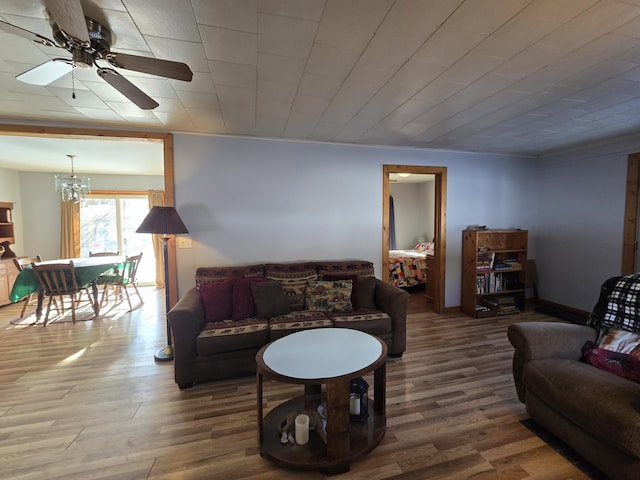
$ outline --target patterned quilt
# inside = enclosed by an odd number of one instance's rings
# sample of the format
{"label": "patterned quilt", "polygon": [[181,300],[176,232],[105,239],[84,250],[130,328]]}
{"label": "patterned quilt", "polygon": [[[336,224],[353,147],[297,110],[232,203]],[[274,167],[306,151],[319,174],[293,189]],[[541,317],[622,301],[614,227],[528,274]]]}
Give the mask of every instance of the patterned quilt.
{"label": "patterned quilt", "polygon": [[601,325],[607,327],[613,327],[634,332],[640,332],[640,272],[619,278],[612,287],[609,293],[605,310]]}
{"label": "patterned quilt", "polygon": [[389,283],[396,287],[407,287],[426,283],[426,263],[427,255],[424,251],[410,250],[389,250]]}

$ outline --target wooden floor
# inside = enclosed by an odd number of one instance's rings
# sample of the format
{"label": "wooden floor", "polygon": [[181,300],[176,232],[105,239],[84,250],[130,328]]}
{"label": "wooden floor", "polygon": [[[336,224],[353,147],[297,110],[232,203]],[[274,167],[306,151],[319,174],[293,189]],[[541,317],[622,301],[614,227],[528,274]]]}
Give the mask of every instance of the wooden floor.
{"label": "wooden floor", "polygon": [[[180,392],[173,380],[173,363],[154,363],[153,353],[166,344],[162,295],[148,289],[144,307],[115,321],[102,320],[15,328],[9,321],[19,313],[19,306],[0,307],[0,478],[21,480],[64,479],[324,479],[320,472],[301,472],[279,469],[258,454],[256,439],[256,390],[254,377],[205,384]],[[353,463],[349,472],[334,479],[559,479],[584,479],[589,478],[519,422],[527,417],[523,406],[517,401],[511,375],[511,349],[505,334],[508,324],[515,321],[553,319],[532,311],[512,317],[473,319],[461,314],[438,315],[425,312],[408,315],[408,349],[402,359],[390,359],[387,366],[387,400],[388,430],[380,445],[367,456]],[[268,410],[290,396],[301,394],[300,387],[267,382],[264,389]]]}

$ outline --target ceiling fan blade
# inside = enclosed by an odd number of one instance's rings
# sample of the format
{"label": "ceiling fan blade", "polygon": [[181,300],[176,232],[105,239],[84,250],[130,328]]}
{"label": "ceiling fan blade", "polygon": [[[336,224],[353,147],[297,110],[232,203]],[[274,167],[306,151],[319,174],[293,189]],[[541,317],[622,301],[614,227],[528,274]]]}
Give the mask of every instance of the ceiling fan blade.
{"label": "ceiling fan blade", "polygon": [[190,82],[193,76],[191,69],[184,63],[134,55],[112,52],[107,55],[107,59],[111,65],[116,67],[144,73]]}
{"label": "ceiling fan blade", "polygon": [[71,59],[56,58],[35,67],[16,76],[16,79],[25,83],[43,86],[51,83],[72,71],[75,66]]}
{"label": "ceiling fan blade", "polygon": [[88,46],[90,42],[86,22],[80,0],[45,0],[45,4],[53,20],[64,33],[68,36],[84,45]]}
{"label": "ceiling fan blade", "polygon": [[35,33],[27,30],[5,22],[0,21],[0,30],[12,34],[20,36],[38,43],[42,44],[46,46],[58,46],[51,40],[45,37]]}
{"label": "ceiling fan blade", "polygon": [[150,110],[155,108],[160,105],[132,83],[113,69],[105,68],[98,68],[97,72],[99,76],[139,107],[143,110]]}

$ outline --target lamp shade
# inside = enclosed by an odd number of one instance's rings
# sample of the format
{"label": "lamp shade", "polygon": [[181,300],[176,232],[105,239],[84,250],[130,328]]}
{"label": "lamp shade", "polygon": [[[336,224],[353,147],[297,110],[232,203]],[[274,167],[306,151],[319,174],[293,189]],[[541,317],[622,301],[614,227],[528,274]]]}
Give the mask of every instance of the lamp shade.
{"label": "lamp shade", "polygon": [[137,228],[136,233],[168,234],[185,234],[189,233],[187,229],[174,207],[160,206],[153,206],[139,227]]}

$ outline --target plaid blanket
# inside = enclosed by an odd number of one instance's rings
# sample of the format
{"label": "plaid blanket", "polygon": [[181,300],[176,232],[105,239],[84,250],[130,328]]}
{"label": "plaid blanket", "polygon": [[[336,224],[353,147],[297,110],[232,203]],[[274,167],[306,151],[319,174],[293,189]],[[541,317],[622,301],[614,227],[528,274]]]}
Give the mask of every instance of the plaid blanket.
{"label": "plaid blanket", "polygon": [[606,327],[613,327],[628,331],[636,332],[640,332],[640,273],[636,273],[631,275],[621,277],[617,279],[608,292],[606,307],[601,322],[601,326]]}

